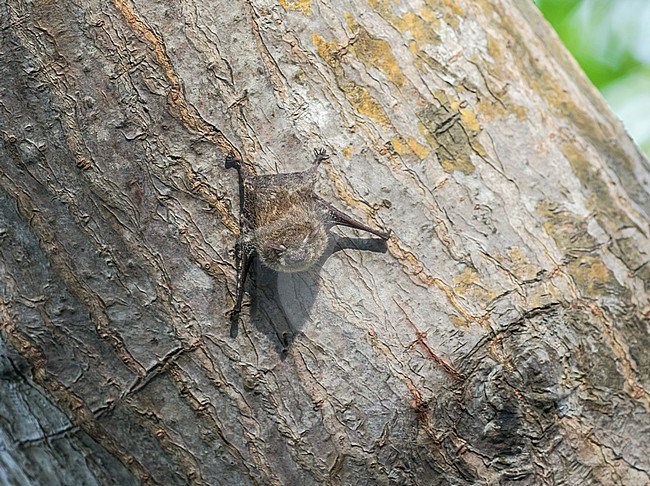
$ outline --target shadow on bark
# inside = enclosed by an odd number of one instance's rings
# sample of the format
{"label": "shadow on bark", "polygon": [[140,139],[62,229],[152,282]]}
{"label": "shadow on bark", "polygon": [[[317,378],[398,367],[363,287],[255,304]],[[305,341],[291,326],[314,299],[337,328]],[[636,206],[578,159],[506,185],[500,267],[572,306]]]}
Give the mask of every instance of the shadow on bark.
{"label": "shadow on bark", "polygon": [[[349,238],[336,236],[331,238],[329,247],[319,262],[306,272],[294,273],[279,273],[265,267],[256,259],[251,270],[251,278],[246,288],[250,301],[250,322],[276,344],[275,348],[283,358],[293,343],[296,335],[300,333],[304,325],[310,318],[310,312],[318,292],[318,284],[320,271],[326,260],[333,254],[339,251],[357,250],[384,253],[388,250],[385,241],[375,238]],[[240,316],[238,325],[245,325]]]}

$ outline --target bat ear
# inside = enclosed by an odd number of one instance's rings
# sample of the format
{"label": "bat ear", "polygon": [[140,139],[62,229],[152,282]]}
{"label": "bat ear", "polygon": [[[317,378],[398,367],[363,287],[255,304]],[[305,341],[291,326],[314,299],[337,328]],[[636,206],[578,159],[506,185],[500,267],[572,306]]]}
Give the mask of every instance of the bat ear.
{"label": "bat ear", "polygon": [[310,231],[309,234],[310,237],[314,237],[318,235],[320,232],[322,228],[322,225],[316,224],[315,224]]}

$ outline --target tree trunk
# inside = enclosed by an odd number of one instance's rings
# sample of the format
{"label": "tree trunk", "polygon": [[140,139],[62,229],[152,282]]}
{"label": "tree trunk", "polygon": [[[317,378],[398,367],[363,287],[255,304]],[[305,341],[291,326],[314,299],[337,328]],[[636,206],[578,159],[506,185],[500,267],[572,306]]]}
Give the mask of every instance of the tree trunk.
{"label": "tree trunk", "polygon": [[[648,484],[650,480],[648,290],[650,286],[650,166],[529,0],[411,2],[215,1],[7,1],[2,4],[0,235],[1,262],[0,483],[7,484],[393,484],[443,485],[504,484]],[[394,231],[385,248],[355,231],[334,229],[331,253],[318,267],[302,274],[275,274],[257,265],[249,282],[237,338],[228,337],[236,274],[233,250],[239,231],[239,192],[236,171],[223,167],[226,154],[234,149],[257,174],[304,170],[318,146],[332,154],[319,170],[318,194],[371,227]]]}

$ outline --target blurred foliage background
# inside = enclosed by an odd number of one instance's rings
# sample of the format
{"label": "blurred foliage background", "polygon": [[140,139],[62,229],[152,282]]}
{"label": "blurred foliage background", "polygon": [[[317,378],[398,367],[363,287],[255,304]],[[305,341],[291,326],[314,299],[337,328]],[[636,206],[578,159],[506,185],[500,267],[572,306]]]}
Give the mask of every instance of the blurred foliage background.
{"label": "blurred foliage background", "polygon": [[648,157],[650,154],[650,0],[534,0],[538,7],[557,32],[591,80],[608,101],[613,110],[623,121],[628,131]]}

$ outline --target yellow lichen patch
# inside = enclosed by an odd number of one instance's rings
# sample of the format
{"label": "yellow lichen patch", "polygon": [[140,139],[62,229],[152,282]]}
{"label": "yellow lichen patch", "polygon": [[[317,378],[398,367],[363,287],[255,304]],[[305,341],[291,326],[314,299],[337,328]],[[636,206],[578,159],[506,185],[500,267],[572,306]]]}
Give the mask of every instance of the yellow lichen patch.
{"label": "yellow lichen patch", "polygon": [[375,122],[385,125],[389,125],[390,123],[388,117],[379,103],[368,91],[367,89],[351,81],[340,85],[340,87],[344,93],[347,99],[357,111],[359,113],[369,118]]}
{"label": "yellow lichen patch", "polygon": [[454,288],[453,289],[455,293],[471,301],[479,304],[485,306],[498,295],[498,293],[484,286],[478,273],[474,270],[468,267],[462,273],[453,279]]}
{"label": "yellow lichen patch", "polygon": [[568,263],[567,268],[575,283],[581,290],[584,297],[595,298],[611,292],[612,289],[619,287],[619,285],[611,271],[606,267],[604,263],[598,256],[583,255],[578,258]]}
{"label": "yellow lichen patch", "polygon": [[420,132],[425,138],[430,145],[434,147],[440,164],[443,170],[448,173],[452,173],[455,171],[459,171],[465,174],[470,174],[474,172],[475,166],[470,159],[470,152],[460,153],[461,147],[452,147],[451,151],[447,149],[444,144],[439,143],[437,139],[428,129],[423,123],[419,123],[418,128]]}
{"label": "yellow lichen patch", "polygon": [[439,2],[428,1],[427,4],[414,11],[408,11],[401,17],[395,14],[391,7],[391,2],[384,0],[368,0],[368,5],[393,26],[403,33],[407,31],[415,38],[417,43],[421,45],[439,43],[440,37],[436,34],[440,29],[440,25],[441,19],[454,28],[458,28],[458,21],[457,16],[464,16],[464,12],[459,7],[458,2],[446,0],[443,3],[446,8],[442,8]]}
{"label": "yellow lichen patch", "polygon": [[359,25],[351,14],[346,12],[345,16],[349,29],[355,33],[355,39],[349,49],[349,53],[355,56],[359,59],[369,68],[375,68],[385,73],[390,81],[397,87],[402,87],[407,81],[397,63],[396,59],[391,50],[390,45],[387,41],[373,38],[361,25]]}
{"label": "yellow lichen patch", "polygon": [[561,302],[565,302],[567,298],[566,292],[558,288],[552,283],[545,281],[526,287],[526,307],[529,309],[541,308],[554,303]]}
{"label": "yellow lichen patch", "polygon": [[619,293],[624,291],[623,287],[619,284],[614,275],[606,266],[599,254],[600,246],[595,238],[588,233],[586,221],[574,214],[560,208],[552,202],[544,201],[537,206],[537,213],[545,219],[544,228],[555,242],[558,249],[565,253],[566,268],[583,297],[595,298],[611,292]]}
{"label": "yellow lichen patch", "polygon": [[476,137],[478,136],[482,128],[474,112],[467,108],[460,109],[460,122],[466,131],[469,138],[469,142],[471,146],[477,154],[484,157],[488,154],[485,149]]}
{"label": "yellow lichen patch", "polygon": [[330,67],[335,68],[339,67],[340,63],[340,55],[341,47],[336,43],[327,41],[321,36],[316,33],[312,34],[312,41],[319,55]]}
{"label": "yellow lichen patch", "polygon": [[350,80],[346,82],[344,71],[341,65],[341,53],[346,51],[341,46],[335,43],[327,41],[315,32],[312,37],[312,41],[320,57],[332,67],[336,76],[338,86],[343,92],[348,100],[358,113],[366,116],[375,122],[388,126],[390,122],[380,103],[371,95],[368,89]]}
{"label": "yellow lichen patch", "polygon": [[423,159],[428,156],[429,152],[428,148],[420,143],[412,137],[408,137],[405,141],[402,137],[396,137],[391,140],[391,144],[396,152],[400,155],[415,154],[419,159]]}
{"label": "yellow lichen patch", "polygon": [[449,173],[453,173],[455,171],[459,171],[465,174],[470,174],[474,172],[475,168],[474,164],[466,157],[455,159],[449,154],[444,153],[439,160],[442,168],[445,172]]}
{"label": "yellow lichen patch", "polygon": [[413,36],[415,43],[420,49],[425,45],[436,45],[442,42],[437,32],[440,30],[440,21],[432,10],[426,7],[417,12],[408,12],[396,22],[396,27],[402,32],[408,32]]}
{"label": "yellow lichen patch", "polygon": [[501,99],[501,102],[490,99],[482,99],[476,106],[477,111],[481,114],[482,119],[488,121],[508,117],[513,115],[520,121],[525,120],[527,116],[527,110],[524,106],[516,104],[509,100],[505,99]]}
{"label": "yellow lichen patch", "polygon": [[527,110],[525,106],[521,105],[517,105],[510,103],[509,105],[509,109],[510,113],[514,113],[516,116],[518,120],[522,121],[526,119],[527,115]]}
{"label": "yellow lichen patch", "polygon": [[471,174],[476,168],[476,166],[470,162],[469,157],[462,157],[457,159],[453,157],[453,155],[446,152],[440,151],[438,154],[440,163],[440,167],[446,172],[450,174],[456,170],[465,174]]}
{"label": "yellow lichen patch", "polygon": [[[481,130],[481,127],[476,116],[474,112],[466,108],[460,109],[461,116],[460,120],[465,129],[477,133]],[[454,104],[452,104],[452,108],[455,108]]]}
{"label": "yellow lichen patch", "polygon": [[345,159],[348,160],[350,159],[353,152],[353,148],[352,146],[348,146],[344,148],[342,154]]}
{"label": "yellow lichen patch", "polygon": [[432,58],[422,51],[421,52],[417,43],[413,41],[410,41],[408,47],[408,51],[413,55],[414,64],[419,70],[423,70],[424,66],[427,65],[434,69],[439,65]]}
{"label": "yellow lichen patch", "polygon": [[574,214],[562,209],[552,202],[548,201],[543,201],[537,205],[536,212],[545,219],[544,226],[545,230],[553,239],[560,250],[564,251],[574,249],[580,249],[583,251],[594,249],[597,245],[595,238],[588,233],[585,220],[578,217]]}
{"label": "yellow lichen patch", "polygon": [[451,101],[443,91],[435,94],[441,105],[429,104],[417,112],[419,123],[418,128],[429,144],[435,148],[441,166],[447,172],[460,171],[466,174],[472,173],[476,168],[471,160],[471,154],[485,155],[486,151],[477,139],[481,129],[480,125],[474,113],[466,107],[461,107],[461,103],[456,100]]}
{"label": "yellow lichen patch", "polygon": [[[460,4],[457,0],[442,0],[442,4],[446,7],[448,12],[452,15],[456,15],[460,17],[465,17],[465,13]],[[440,9],[440,0],[427,0],[426,3],[435,9]]]}
{"label": "yellow lichen patch", "polygon": [[293,1],[283,0],[279,0],[280,5],[286,10],[297,10],[302,12],[307,15],[311,15],[312,11],[311,10],[311,0],[301,0]]}
{"label": "yellow lichen patch", "polygon": [[394,23],[399,17],[395,15],[391,8],[391,4],[390,0],[367,0],[368,5],[376,12],[385,20],[389,21],[390,23]]}
{"label": "yellow lichen patch", "polygon": [[487,51],[490,57],[498,63],[502,58],[502,50],[500,44],[496,38],[488,34],[486,37],[487,39]]}
{"label": "yellow lichen patch", "polygon": [[466,329],[469,328],[470,324],[467,320],[460,316],[453,314],[450,318],[450,319],[452,323],[455,327],[462,328]]}
{"label": "yellow lichen patch", "polygon": [[533,279],[542,268],[537,265],[532,264],[522,249],[518,247],[510,247],[506,250],[504,255],[499,254],[495,255],[495,259],[517,278],[521,282]]}

